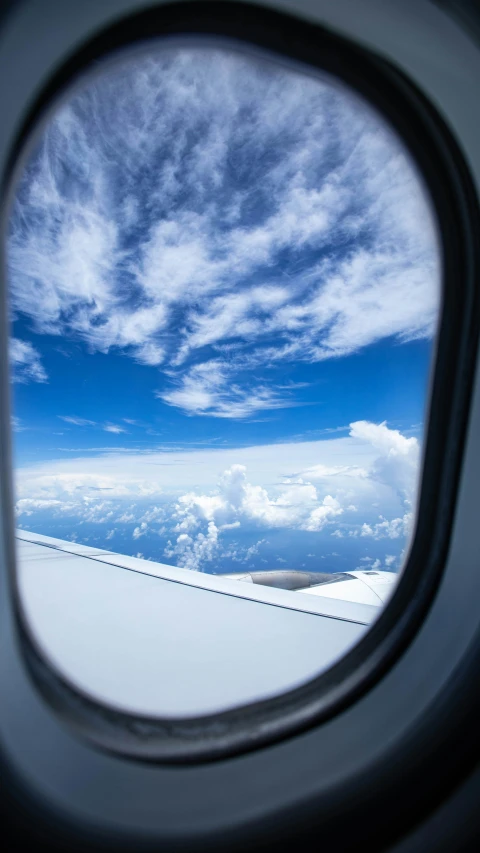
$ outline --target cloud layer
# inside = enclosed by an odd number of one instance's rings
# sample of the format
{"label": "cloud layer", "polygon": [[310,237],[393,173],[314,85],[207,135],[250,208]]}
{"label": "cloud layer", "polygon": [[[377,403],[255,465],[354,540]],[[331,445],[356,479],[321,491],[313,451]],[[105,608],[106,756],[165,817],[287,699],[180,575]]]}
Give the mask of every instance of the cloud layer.
{"label": "cloud layer", "polygon": [[[418,439],[407,437],[385,425],[361,421],[350,424],[350,437],[314,442],[238,449],[144,454],[106,454],[93,459],[79,459],[20,469],[17,476],[17,514],[21,520],[43,511],[54,517],[73,517],[76,523],[107,524],[106,539],[112,539],[114,525],[129,529],[133,540],[157,534],[169,539],[162,558],[191,569],[207,570],[213,559],[225,553],[224,539],[232,530],[248,534],[250,544],[242,549],[246,560],[251,556],[266,531],[289,531],[299,536],[315,533],[342,539],[407,541],[412,531],[419,464]],[[190,484],[203,476],[204,487],[182,489],[182,482]],[[311,466],[311,459],[323,460]]]}
{"label": "cloud layer", "polygon": [[[402,342],[433,335],[439,304],[438,252],[430,209],[414,167],[381,118],[351,92],[326,78],[313,79],[274,65],[220,49],[162,49],[142,59],[126,60],[115,70],[104,72],[62,106],[47,128],[19,186],[11,220],[8,257],[13,314],[25,317],[37,333],[71,336],[95,352],[119,352],[159,371],[157,398],[189,415],[242,418],[298,403],[294,388],[283,388],[280,377],[284,364],[340,358],[387,337]],[[18,381],[46,381],[46,375],[32,346],[17,340],[11,348]]]}

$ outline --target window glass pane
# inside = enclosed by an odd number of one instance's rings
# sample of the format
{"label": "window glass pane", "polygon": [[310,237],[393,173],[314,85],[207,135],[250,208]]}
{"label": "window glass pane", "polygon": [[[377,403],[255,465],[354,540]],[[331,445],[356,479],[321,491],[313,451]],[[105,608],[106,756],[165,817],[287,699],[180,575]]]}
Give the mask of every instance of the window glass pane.
{"label": "window glass pane", "polygon": [[374,109],[339,81],[225,48],[161,44],[100,67],[72,90],[50,116],[33,145],[17,185],[7,242],[12,334],[10,346],[20,589],[35,640],[59,671],[98,699],[148,714],[204,713],[280,692],[322,672],[363,635],[393,591],[413,529],[432,346],[440,305],[440,260],[434,219],[423,183],[400,139]]}

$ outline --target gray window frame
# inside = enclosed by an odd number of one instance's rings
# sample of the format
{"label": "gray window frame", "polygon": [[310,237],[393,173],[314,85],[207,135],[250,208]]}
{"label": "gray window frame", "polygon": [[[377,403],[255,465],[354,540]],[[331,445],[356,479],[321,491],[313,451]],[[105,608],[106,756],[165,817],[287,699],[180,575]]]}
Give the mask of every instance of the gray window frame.
{"label": "gray window frame", "polygon": [[[415,782],[423,765],[434,766],[440,718],[443,741],[454,738],[463,719],[454,699],[460,685],[471,692],[471,714],[476,713],[478,696],[470,675],[479,658],[477,601],[480,585],[477,568],[480,538],[474,512],[480,470],[480,454],[475,435],[480,435],[480,385],[475,376],[478,330],[478,264],[474,245],[463,245],[461,271],[445,259],[446,274],[461,279],[452,296],[462,302],[458,316],[444,311],[444,331],[455,339],[445,348],[441,332],[430,409],[435,412],[435,393],[440,394],[438,414],[446,423],[430,422],[420,503],[421,537],[417,534],[403,582],[376,628],[323,682],[319,708],[318,684],[311,704],[308,694],[296,695],[293,714],[284,696],[271,728],[252,708],[239,710],[240,739],[229,736],[219,751],[207,734],[207,749],[192,757],[192,746],[206,737],[198,728],[186,738],[190,746],[175,758],[186,766],[172,767],[158,749],[147,764],[131,759],[136,750],[105,743],[95,735],[102,715],[96,707],[83,728],[66,713],[63,685],[49,693],[32,657],[15,598],[8,377],[5,333],[0,354],[1,406],[0,437],[1,449],[0,620],[3,630],[0,667],[4,698],[0,704],[0,728],[13,788],[63,822],[65,832],[102,830],[107,837],[139,845],[160,841],[193,850],[208,838],[210,847],[241,849],[254,831],[267,830],[275,820],[277,834],[310,818],[322,826],[323,840],[340,838],[345,815],[358,821],[359,834],[371,831],[362,824],[361,807],[376,790],[380,803],[395,796],[395,780],[387,784],[389,766],[403,767],[403,784]],[[449,172],[444,186],[455,203],[455,221],[442,234],[445,246],[458,251],[457,241],[472,241],[477,223],[476,199],[480,176],[479,123],[472,129],[473,95],[465,84],[480,71],[479,51],[464,33],[429,2],[383,4],[369,0],[359,3],[303,0],[295,5],[285,2],[274,4],[299,18],[290,20],[278,12],[232,3],[157,3],[155,9],[181,17],[183,28],[190,15],[212,14],[233,20],[234,29],[222,37],[247,38],[243,27],[263,25],[262,46],[273,50],[268,42],[282,17],[280,52],[295,62],[312,62],[305,52],[315,25],[329,26],[328,39],[349,38],[388,58],[387,64],[376,58],[379,81],[393,74],[397,85],[424,106],[423,120],[436,124],[437,152]],[[0,136],[0,163],[4,202],[20,147],[40,113],[83,52],[106,26],[110,40],[120,17],[146,5],[126,0],[101,0],[73,8],[55,0],[25,0],[5,17],[0,48],[0,79],[6,106]],[[449,74],[436,75],[434,56],[448,49]],[[463,155],[442,124],[439,114],[460,133]],[[394,833],[395,818],[389,810],[389,826],[380,818],[375,833]],[[458,749],[455,759],[461,774],[473,755]],[[2,325],[6,330],[5,281],[2,277]],[[422,799],[433,794],[419,791],[411,817]],[[441,395],[442,382],[453,392],[450,400]],[[408,77],[427,94],[427,100],[406,81]],[[392,20],[396,15],[405,31],[396,33]],[[420,541],[415,572],[411,569],[415,546]],[[439,765],[436,784],[441,785],[446,771]],[[435,533],[424,518],[443,528]],[[121,23],[133,35],[132,20]],[[407,139],[412,127],[398,128]],[[428,174],[428,157],[419,166]],[[435,104],[437,115],[429,109],[428,100]]]}

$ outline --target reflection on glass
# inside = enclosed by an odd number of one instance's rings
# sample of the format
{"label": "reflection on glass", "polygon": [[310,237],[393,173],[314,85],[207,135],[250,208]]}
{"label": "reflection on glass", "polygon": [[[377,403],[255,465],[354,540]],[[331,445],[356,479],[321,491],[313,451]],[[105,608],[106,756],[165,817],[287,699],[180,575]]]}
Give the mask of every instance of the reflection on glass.
{"label": "reflection on glass", "polygon": [[[11,360],[13,388],[18,529],[24,540],[40,534],[60,540],[73,553],[115,552],[136,569],[165,579],[165,565],[190,571],[196,594],[216,585],[204,575],[229,576],[221,589],[241,589],[239,602],[288,601],[289,635],[295,634],[304,663],[264,664],[275,676],[266,687],[257,651],[258,686],[244,692],[245,701],[283,689],[317,673],[359,638],[322,640],[324,661],[303,650],[301,624],[315,625],[334,601],[373,608],[358,624],[370,624],[390,595],[403,562],[413,524],[429,370],[440,299],[438,246],[432,214],[420,179],[401,142],[368,104],[329,76],[310,77],[263,59],[219,48],[159,46],[148,54],[130,55],[85,80],[52,115],[33,148],[18,183],[11,214],[8,253],[12,319]],[[31,611],[50,598],[51,643],[61,645],[76,612],[61,604],[58,577],[49,579],[56,592],[48,597],[43,574],[27,581],[29,546],[23,541],[20,563]],[[75,581],[63,571],[79,608],[86,576],[104,585],[90,593],[97,607],[121,610],[113,574],[100,581],[106,563],[91,561]],[[170,645],[168,654],[187,655],[208,630],[204,624]],[[133,637],[146,616],[153,591],[136,604],[138,619],[123,613]],[[269,627],[262,607],[262,642],[279,653],[278,627]],[[256,622],[239,611],[239,625]],[[304,633],[305,649],[312,647],[310,628]],[[220,644],[218,625],[210,640]]]}

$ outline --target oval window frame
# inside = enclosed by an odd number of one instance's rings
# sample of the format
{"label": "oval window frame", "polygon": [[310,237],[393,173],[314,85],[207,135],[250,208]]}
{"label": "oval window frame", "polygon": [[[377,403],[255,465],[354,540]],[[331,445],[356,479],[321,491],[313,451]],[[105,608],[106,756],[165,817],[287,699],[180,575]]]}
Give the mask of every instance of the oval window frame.
{"label": "oval window frame", "polygon": [[332,74],[371,103],[401,137],[428,188],[437,218],[443,256],[443,301],[431,390],[417,519],[410,552],[395,594],[366,636],[330,670],[304,685],[280,696],[210,716],[176,721],[127,715],[91,700],[58,676],[40,654],[24,617],[16,585],[15,604],[25,660],[37,687],[68,725],[97,746],[124,755],[168,764],[205,762],[248,751],[317,725],[351,704],[377,682],[413,639],[434,598],[447,553],[460,471],[477,348],[480,310],[477,289],[479,251],[473,238],[480,219],[475,193],[465,162],[452,135],[432,106],[408,79],[390,64],[343,37],[285,15],[238,3],[198,3],[157,7],[124,19],[89,41],[52,78],[32,108],[13,149],[9,170],[10,195],[32,139],[60,96],[97,61],[130,45],[166,38],[177,42],[222,44],[308,72],[315,69]]}

